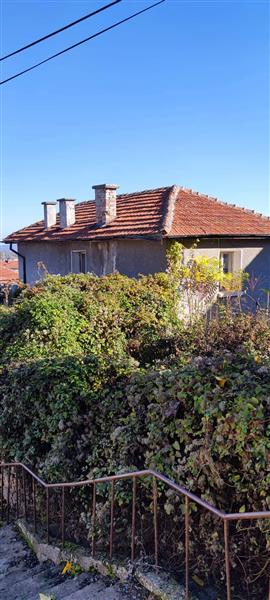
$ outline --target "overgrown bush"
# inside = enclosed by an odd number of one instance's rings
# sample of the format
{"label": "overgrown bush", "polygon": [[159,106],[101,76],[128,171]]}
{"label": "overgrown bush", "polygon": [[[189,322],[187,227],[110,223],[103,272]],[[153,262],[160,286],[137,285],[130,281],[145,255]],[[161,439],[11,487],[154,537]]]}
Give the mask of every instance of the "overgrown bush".
{"label": "overgrown bush", "polygon": [[140,356],[140,349],[145,355],[148,347],[151,355],[151,343],[164,338],[171,337],[180,326],[175,300],[175,291],[167,275],[162,273],[136,280],[118,274],[100,278],[89,275],[47,277],[44,283],[26,291],[21,297],[20,301],[8,312],[0,313],[0,360],[3,364],[11,360],[31,359],[55,355],[70,355],[123,356],[127,353]]}
{"label": "overgrown bush", "polygon": [[[230,311],[222,310],[218,319],[211,321],[200,318],[187,326],[179,321],[177,288],[171,272],[133,280],[116,274],[99,279],[91,276],[48,277],[43,284],[25,292],[14,308],[0,312],[0,455],[5,459],[29,461],[49,481],[81,479],[128,470],[149,467],[159,470],[223,510],[232,512],[270,509],[269,474],[270,450],[270,323],[266,313],[233,315]],[[266,521],[247,526],[233,525],[231,533],[232,564],[245,582],[245,591],[239,597],[259,598],[265,588],[270,540],[269,526]],[[191,557],[193,570],[204,580],[211,574],[218,582],[223,576],[223,539],[214,519],[192,505]],[[160,486],[158,490],[160,533],[163,564],[177,565],[183,550],[180,533],[183,501]],[[123,484],[117,491],[116,502],[121,511],[120,533],[130,526],[130,490]],[[88,498],[82,493],[77,508],[77,521],[91,533],[91,517]],[[98,515],[101,535],[103,521],[108,518],[107,489],[99,492]],[[139,498],[146,511],[152,507],[146,481]],[[242,563],[250,574],[250,581],[242,569]]]}

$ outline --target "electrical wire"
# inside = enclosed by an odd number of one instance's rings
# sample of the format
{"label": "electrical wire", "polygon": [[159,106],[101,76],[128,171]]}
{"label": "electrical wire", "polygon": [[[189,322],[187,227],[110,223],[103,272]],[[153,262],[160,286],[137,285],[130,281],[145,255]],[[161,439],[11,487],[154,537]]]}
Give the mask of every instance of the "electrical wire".
{"label": "electrical wire", "polygon": [[133,14],[94,34],[78,42],[51,56],[12,76],[2,81],[0,81],[0,85],[6,84],[6,83],[23,75],[63,54],[103,34],[140,15],[144,13],[165,2],[165,0],[159,0],[159,1]]}
{"label": "electrical wire", "polygon": [[47,39],[56,35],[66,30],[83,21],[88,19],[109,8],[116,4],[120,3],[123,0],[114,0],[114,1],[88,14],[66,25],[61,28],[50,33],[12,52],[0,58],[0,62],[5,60],[33,46],[42,42]]}

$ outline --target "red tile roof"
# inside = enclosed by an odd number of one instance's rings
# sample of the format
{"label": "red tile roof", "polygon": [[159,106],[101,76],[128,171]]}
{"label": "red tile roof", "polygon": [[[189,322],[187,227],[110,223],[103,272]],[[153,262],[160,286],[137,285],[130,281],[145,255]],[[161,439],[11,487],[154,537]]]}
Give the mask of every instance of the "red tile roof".
{"label": "red tile roof", "polygon": [[0,260],[0,284],[3,283],[11,283],[16,281],[19,279],[18,266],[18,261],[16,260],[8,261],[8,262]]}
{"label": "red tile roof", "polygon": [[247,235],[270,236],[270,218],[254,212],[254,211],[223,202],[217,199],[186,189],[181,189],[176,202],[173,223],[170,233],[172,237],[183,236],[197,237],[208,236],[245,236]]}
{"label": "red tile roof", "polygon": [[76,220],[75,224],[65,229],[60,229],[58,216],[56,225],[48,230],[44,229],[44,221],[37,222],[8,236],[5,242],[38,241],[60,241],[81,239],[90,240],[98,240],[114,238],[149,237],[194,237],[217,236],[270,236],[270,219],[247,209],[224,203],[218,200],[196,192],[175,186],[161,188],[117,196],[117,218],[111,223],[105,227],[96,227],[95,205],[94,201],[88,201],[77,204],[75,208]]}

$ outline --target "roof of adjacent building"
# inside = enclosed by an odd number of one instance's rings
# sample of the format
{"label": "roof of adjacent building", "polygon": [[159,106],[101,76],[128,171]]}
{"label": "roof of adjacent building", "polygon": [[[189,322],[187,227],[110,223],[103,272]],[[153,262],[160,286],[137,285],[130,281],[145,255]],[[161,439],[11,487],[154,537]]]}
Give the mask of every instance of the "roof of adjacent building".
{"label": "roof of adjacent building", "polygon": [[91,200],[76,204],[75,209],[76,221],[74,225],[61,230],[58,215],[56,225],[46,230],[42,220],[9,235],[4,241],[9,242],[82,240],[98,240],[114,238],[155,237],[170,237],[174,238],[220,236],[270,236],[270,218],[248,209],[229,204],[192,190],[176,186],[160,188],[127,194],[121,194],[117,196],[117,216],[114,221],[103,227],[97,226],[96,219],[95,202]]}
{"label": "roof of adjacent building", "polygon": [[7,283],[11,283],[16,281],[19,279],[18,266],[18,260],[9,260],[11,261],[0,260],[0,284]]}

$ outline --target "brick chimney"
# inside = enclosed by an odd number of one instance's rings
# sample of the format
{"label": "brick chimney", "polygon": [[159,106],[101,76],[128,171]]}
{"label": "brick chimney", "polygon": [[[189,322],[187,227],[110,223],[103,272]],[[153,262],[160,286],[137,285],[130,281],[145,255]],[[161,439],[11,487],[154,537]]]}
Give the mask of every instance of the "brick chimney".
{"label": "brick chimney", "polygon": [[91,186],[95,191],[96,215],[96,221],[97,225],[101,226],[105,226],[111,223],[115,219],[117,215],[116,200],[116,191],[119,186],[112,184],[102,184]]}
{"label": "brick chimney", "polygon": [[75,223],[75,206],[74,204],[75,200],[73,199],[69,199],[63,198],[58,200],[59,204],[60,214],[60,228],[63,229],[69,227]]}
{"label": "brick chimney", "polygon": [[44,225],[46,229],[50,228],[56,224],[56,202],[51,201],[53,202],[47,201],[49,202],[41,202],[44,207]]}

